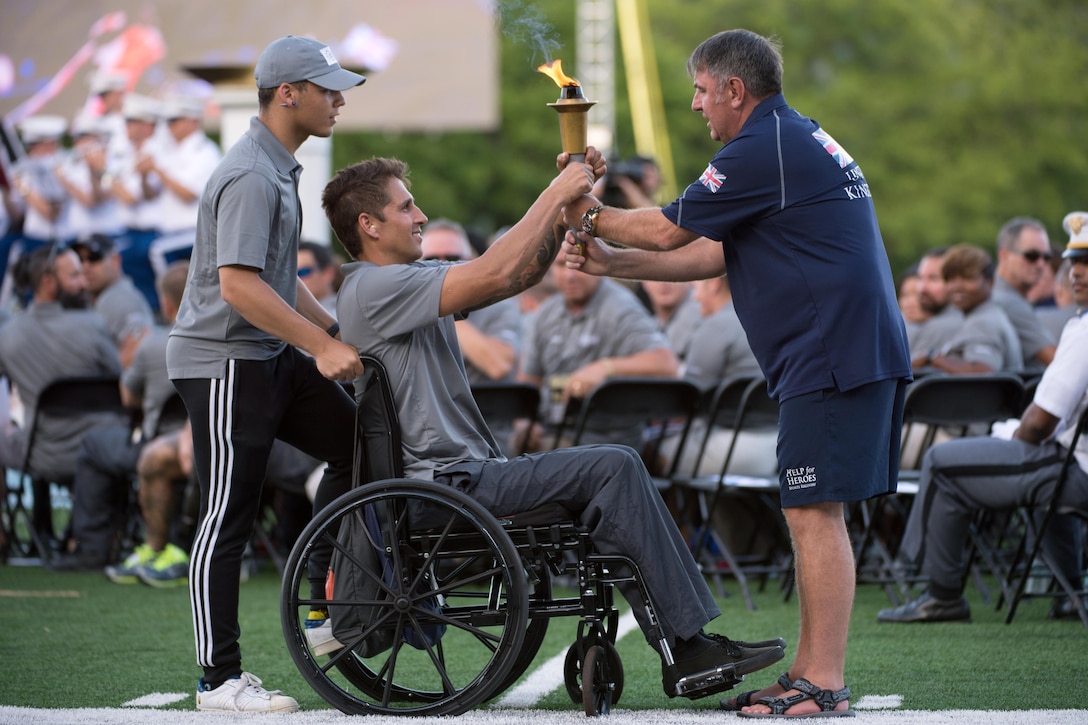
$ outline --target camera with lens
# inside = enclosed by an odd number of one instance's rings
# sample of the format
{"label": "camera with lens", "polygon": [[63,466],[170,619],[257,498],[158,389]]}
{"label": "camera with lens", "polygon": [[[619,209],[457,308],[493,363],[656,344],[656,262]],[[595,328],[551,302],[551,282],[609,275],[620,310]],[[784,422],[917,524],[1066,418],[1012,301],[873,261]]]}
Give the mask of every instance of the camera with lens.
{"label": "camera with lens", "polygon": [[603,205],[612,207],[627,208],[630,204],[622,188],[615,180],[619,177],[626,177],[637,184],[641,184],[644,174],[643,166],[641,162],[633,160],[622,160],[611,166],[603,179],[604,185],[600,200]]}

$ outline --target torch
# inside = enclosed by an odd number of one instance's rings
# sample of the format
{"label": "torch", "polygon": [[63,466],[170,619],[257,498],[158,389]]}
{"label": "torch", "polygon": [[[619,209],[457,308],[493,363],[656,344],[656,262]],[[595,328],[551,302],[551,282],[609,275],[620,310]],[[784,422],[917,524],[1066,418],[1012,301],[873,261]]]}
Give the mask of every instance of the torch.
{"label": "torch", "polygon": [[[560,95],[557,102],[546,104],[556,110],[559,115],[561,143],[563,151],[570,154],[570,161],[579,163],[584,162],[587,145],[587,111],[597,102],[587,100],[578,81],[566,75],[562,69],[561,60],[557,59],[536,68],[539,72],[543,73],[552,79],[560,89]],[[584,255],[584,245],[578,244],[580,253]]]}

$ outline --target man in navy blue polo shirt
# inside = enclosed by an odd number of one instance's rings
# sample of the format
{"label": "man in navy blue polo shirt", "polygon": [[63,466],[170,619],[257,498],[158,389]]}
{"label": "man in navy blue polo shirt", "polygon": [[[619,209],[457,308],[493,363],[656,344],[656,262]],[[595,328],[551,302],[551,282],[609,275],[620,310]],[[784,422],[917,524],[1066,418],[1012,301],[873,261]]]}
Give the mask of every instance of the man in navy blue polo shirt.
{"label": "man in navy blue polo shirt", "polygon": [[[782,60],[778,44],[749,31],[733,30],[717,34],[698,46],[687,62],[695,87],[692,110],[706,117],[711,138],[724,144],[699,177],[667,208],[627,210],[604,207],[590,195],[564,209],[565,222],[583,231],[564,242],[567,265],[593,274],[668,281],[707,278],[727,273],[737,311],[773,397],[781,404],[778,451],[782,506],[793,538],[801,621],[795,660],[776,685],[723,702],[723,708],[751,716],[852,713],[843,676],[849,619],[854,593],[854,559],[844,520],[844,504],[886,494],[895,489],[904,390],[911,371],[907,339],[867,180],[856,162],[824,129],[788,106],[782,94]],[[629,249],[608,247],[593,237],[617,241]]]}

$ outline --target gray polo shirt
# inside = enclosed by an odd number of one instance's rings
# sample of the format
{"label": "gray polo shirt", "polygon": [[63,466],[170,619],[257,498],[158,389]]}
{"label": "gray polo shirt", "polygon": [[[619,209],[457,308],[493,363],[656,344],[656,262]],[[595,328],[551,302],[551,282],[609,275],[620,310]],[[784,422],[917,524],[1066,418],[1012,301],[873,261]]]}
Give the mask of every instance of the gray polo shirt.
{"label": "gray polo shirt", "polygon": [[105,322],[115,342],[119,345],[126,337],[153,328],[153,313],[145,297],[135,286],[129,277],[123,276],[101,292],[95,301],[94,310]]}
{"label": "gray polo shirt", "polygon": [[167,349],[167,363],[170,379],[223,377],[228,359],[267,360],[279,354],[287,343],[255,327],[223,300],[218,268],[235,264],[257,269],[261,278],[292,307],[296,305],[297,250],[301,227],[301,209],[297,191],[301,165],[255,116],[246,134],[228,151],[207,183],[201,199],[196,236],[185,291]]}
{"label": "gray polo shirt", "polygon": [[996,277],[991,298],[1005,313],[1019,338],[1023,357],[1023,369],[1040,371],[1045,367],[1034,357],[1043,349],[1057,343],[1045,325],[1041,324],[1033,306],[1006,281],[1000,277]]}
{"label": "gray polo shirt", "polygon": [[705,318],[695,327],[684,363],[684,377],[704,390],[712,388],[726,377],[738,375],[762,375],[732,302],[729,302],[716,312]]}
{"label": "gray polo shirt", "polygon": [[432,481],[434,471],[459,461],[501,458],[500,450],[472,396],[456,334],[453,316],[438,317],[442,283],[449,265],[434,261],[380,266],[361,261],[343,266],[345,278],[338,295],[337,314],[343,341],[380,360],[388,370],[399,417],[406,476]]}
{"label": "gray polo shirt", "polygon": [[986,363],[994,372],[1001,371],[1018,372],[1022,369],[1023,360],[1018,336],[1002,309],[994,301],[990,300],[979,305],[964,317],[964,321],[960,331],[942,352],[948,355],[958,356],[968,361]]}
{"label": "gray polo shirt", "polygon": [[166,349],[170,328],[161,326],[153,329],[151,333],[143,338],[137,348],[131,364],[121,377],[121,383],[133,394],[142,398],[143,417],[141,426],[145,441],[149,440],[154,436],[163,405],[176,391],[168,376],[166,365]]}
{"label": "gray polo shirt", "polygon": [[611,279],[603,279],[596,293],[578,314],[570,314],[562,294],[553,295],[541,304],[530,336],[523,340],[522,370],[525,374],[547,380],[550,376],[570,373],[596,360],[612,357],[627,357],[647,350],[670,347],[667,340],[646,308],[629,289]]}
{"label": "gray polo shirt", "polygon": [[[121,374],[117,349],[101,318],[90,310],[64,310],[59,303],[34,303],[0,328],[0,376],[6,376],[17,390],[25,408],[27,426],[33,418],[40,393],[50,383],[61,378],[87,376],[115,376]],[[30,466],[45,477],[72,476],[80,441],[86,432],[98,425],[124,422],[124,417],[97,414],[76,418],[42,420],[39,426]],[[20,456],[26,441],[20,439],[11,450]]]}

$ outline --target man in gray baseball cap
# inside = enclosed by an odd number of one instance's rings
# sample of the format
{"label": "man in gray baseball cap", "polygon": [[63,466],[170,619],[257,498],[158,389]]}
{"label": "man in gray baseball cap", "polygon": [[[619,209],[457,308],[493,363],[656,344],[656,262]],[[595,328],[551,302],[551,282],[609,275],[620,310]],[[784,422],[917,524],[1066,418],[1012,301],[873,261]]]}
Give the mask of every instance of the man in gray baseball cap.
{"label": "man in gray baseball cap", "polygon": [[259,57],[255,70],[256,83],[259,89],[274,88],[283,83],[293,83],[305,80],[332,91],[344,91],[364,83],[367,78],[356,73],[343,69],[329,46],[310,38],[288,35],[270,44]]}
{"label": "man in gray baseball cap", "polygon": [[[259,108],[247,131],[225,155],[203,189],[187,285],[167,347],[167,370],[187,409],[192,428],[194,469],[200,482],[202,519],[190,554],[189,581],[198,665],[204,670],[197,687],[197,710],[289,713],[299,709],[295,698],[263,687],[260,678],[242,670],[237,590],[243,553],[254,528],[269,455],[277,438],[328,464],[314,503],[318,510],[351,484],[355,403],[337,381],[350,381],[364,372],[356,349],[341,342],[335,318],[317,301],[296,275],[301,216],[297,187],[302,167],[293,155],[308,136],[330,137],[347,90],[364,82],[364,77],[341,68],[329,46],[308,38],[286,36],[267,46],[254,68]],[[232,464],[221,465],[227,450]]]}

